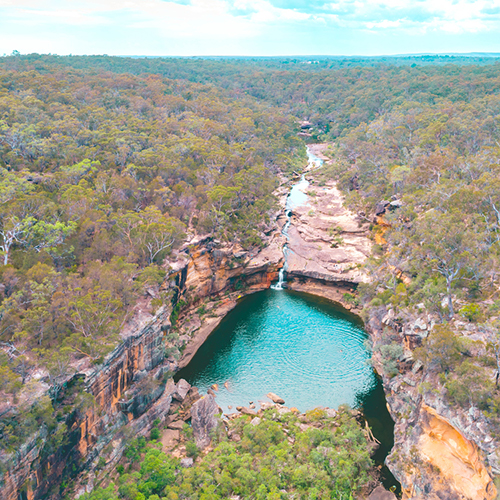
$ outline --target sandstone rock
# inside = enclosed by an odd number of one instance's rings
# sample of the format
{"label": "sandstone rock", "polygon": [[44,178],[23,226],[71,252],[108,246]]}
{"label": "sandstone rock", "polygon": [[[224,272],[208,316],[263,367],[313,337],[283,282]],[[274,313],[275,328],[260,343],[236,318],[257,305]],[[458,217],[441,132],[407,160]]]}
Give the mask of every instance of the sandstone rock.
{"label": "sandstone rock", "polygon": [[427,324],[424,319],[420,318],[416,318],[418,319],[414,322],[414,328],[416,328],[422,330],[427,330]]}
{"label": "sandstone rock", "polygon": [[284,404],[285,402],[285,400],[275,394],[271,392],[267,394],[267,397],[277,404]]}
{"label": "sandstone rock", "polygon": [[251,425],[256,426],[260,424],[261,420],[259,417],[255,417],[255,419],[254,417],[250,423]]}
{"label": "sandstone rock", "polygon": [[214,416],[219,413],[219,408],[213,396],[207,395],[198,400],[192,407],[191,410],[192,426],[196,445],[201,449],[205,448],[210,442],[210,438],[209,434],[211,430],[216,428],[218,424],[218,419]]}
{"label": "sandstone rock", "polygon": [[254,411],[246,407],[241,407],[241,409],[239,410],[242,414],[247,415],[253,416],[257,416],[257,412]]}
{"label": "sandstone rock", "polygon": [[162,432],[161,442],[163,451],[167,451],[171,449],[178,443],[180,436],[180,431],[175,429],[167,429]]}
{"label": "sandstone rock", "polygon": [[379,486],[369,495],[368,500],[397,500],[396,496],[391,492],[387,491],[383,486]]}
{"label": "sandstone rock", "polygon": [[186,380],[182,379],[177,383],[176,390],[176,392],[172,395],[174,399],[178,399],[176,400],[183,402],[186,397],[188,393],[191,388],[191,386]]}
{"label": "sandstone rock", "polygon": [[390,202],[386,200],[381,200],[383,201],[378,202],[375,208],[375,215],[378,216],[382,215],[386,212],[386,208],[390,205]]}
{"label": "sandstone rock", "polygon": [[168,424],[167,427],[168,429],[177,430],[182,430],[184,425],[184,421],[182,420],[177,420]]}
{"label": "sandstone rock", "polygon": [[261,410],[265,410],[276,407],[275,406],[274,403],[264,402],[260,402],[260,406]]}
{"label": "sandstone rock", "polygon": [[186,458],[182,458],[180,462],[181,467],[187,468],[192,467],[194,462],[192,457],[187,457]]}
{"label": "sandstone rock", "polygon": [[328,418],[335,418],[337,415],[337,411],[335,409],[327,408],[326,407],[326,411],[325,409]]}
{"label": "sandstone rock", "polygon": [[200,395],[197,388],[192,386],[182,404],[183,409],[184,408],[188,408],[192,406],[195,402],[199,400],[201,396]]}

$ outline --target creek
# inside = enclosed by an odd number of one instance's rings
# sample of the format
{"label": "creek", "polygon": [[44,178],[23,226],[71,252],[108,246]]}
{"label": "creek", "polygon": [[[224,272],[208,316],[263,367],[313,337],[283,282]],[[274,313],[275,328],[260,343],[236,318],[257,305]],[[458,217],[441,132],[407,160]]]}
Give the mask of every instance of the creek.
{"label": "creek", "polygon": [[[296,407],[302,412],[318,407],[337,408],[343,404],[359,409],[370,426],[374,435],[381,444],[374,457],[376,463],[381,466],[393,445],[394,423],[389,414],[382,385],[369,362],[370,355],[367,345],[368,338],[360,318],[329,300],[284,288],[286,267],[287,245],[284,246],[285,264],[278,283],[271,288],[242,298],[237,306],[225,316],[188,365],[176,375],[176,379],[184,378],[203,393],[217,383],[216,401],[226,414],[233,412],[237,406],[247,406],[252,402],[259,408],[259,402],[268,401],[266,394],[271,391],[283,398],[287,407]],[[287,220],[282,233],[287,236],[293,208],[307,201],[307,197],[303,191],[307,181],[303,178],[292,188],[285,207]],[[385,466],[383,472],[384,485],[388,486],[398,485]],[[310,161],[319,160],[310,156]]]}

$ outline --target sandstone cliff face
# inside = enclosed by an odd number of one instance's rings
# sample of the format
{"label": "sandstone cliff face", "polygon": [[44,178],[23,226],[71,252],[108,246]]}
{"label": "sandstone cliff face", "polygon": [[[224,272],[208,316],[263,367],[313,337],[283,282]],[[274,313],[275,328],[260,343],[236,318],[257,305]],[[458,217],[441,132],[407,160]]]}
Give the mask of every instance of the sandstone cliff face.
{"label": "sandstone cliff face", "polygon": [[[61,478],[74,475],[74,470],[85,469],[100,455],[103,449],[111,443],[113,448],[111,457],[120,455],[120,440],[117,436],[128,424],[137,435],[146,430],[158,413],[168,412],[169,403],[168,397],[162,401],[165,385],[162,379],[169,367],[164,361],[163,335],[170,327],[167,310],[163,309],[156,316],[133,335],[128,336],[107,358],[101,366],[86,373],[78,373],[73,378],[84,378],[87,392],[93,396],[95,404],[89,405],[84,414],[79,413],[68,416],[66,423],[68,430],[65,442],[59,449],[49,455],[42,453],[47,431],[43,428],[12,457],[12,467],[4,474],[0,497],[3,500],[17,500],[19,496],[28,498],[57,497],[59,492],[51,487],[61,482]],[[141,393],[139,381],[148,378],[155,387],[153,391]],[[149,416],[144,419],[144,413],[150,408]],[[156,411],[151,411],[154,405],[158,407]],[[126,394],[135,386],[136,390]]]}
{"label": "sandstone cliff face", "polygon": [[390,412],[395,422],[395,445],[387,460],[389,467],[402,486],[404,499],[480,500],[492,500],[496,498],[497,492],[492,480],[491,471],[498,469],[498,458],[495,453],[496,445],[489,433],[486,419],[478,412],[462,412],[447,405],[443,395],[435,391],[421,392],[419,387],[425,376],[419,363],[413,363],[411,351],[417,346],[432,324],[420,319],[409,325],[396,323],[393,313],[382,307],[371,312],[369,327],[376,351],[382,341],[383,329],[391,328],[394,338],[399,337],[399,341],[405,348],[399,374],[391,378],[385,375],[380,356],[374,356],[377,369],[383,376],[385,392]]}

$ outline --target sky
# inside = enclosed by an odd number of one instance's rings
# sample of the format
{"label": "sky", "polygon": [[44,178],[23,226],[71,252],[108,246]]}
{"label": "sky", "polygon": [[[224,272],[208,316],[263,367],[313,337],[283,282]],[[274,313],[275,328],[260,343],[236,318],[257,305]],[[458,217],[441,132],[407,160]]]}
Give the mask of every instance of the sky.
{"label": "sky", "polygon": [[324,55],[380,55],[425,53],[500,52],[500,0],[340,0],[336,1],[306,0],[0,0],[0,56],[16,50],[22,53],[87,54],[173,56],[235,55],[248,56]]}

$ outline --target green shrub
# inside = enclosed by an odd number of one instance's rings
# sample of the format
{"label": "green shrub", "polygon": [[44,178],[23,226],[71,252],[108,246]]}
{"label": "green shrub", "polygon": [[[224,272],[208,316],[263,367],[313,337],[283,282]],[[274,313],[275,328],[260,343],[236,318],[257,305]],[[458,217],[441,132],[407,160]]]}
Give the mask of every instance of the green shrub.
{"label": "green shrub", "polygon": [[464,306],[459,310],[459,314],[470,322],[475,322],[479,319],[481,315],[481,311],[480,307],[476,304],[468,304]]}
{"label": "green shrub", "polygon": [[196,458],[198,456],[199,450],[194,441],[187,441],[185,447],[186,445],[186,453],[188,457]]}
{"label": "green shrub", "polygon": [[385,373],[390,377],[396,376],[399,372],[398,366],[398,362],[404,352],[403,346],[395,342],[390,343],[392,344],[382,345],[378,349],[382,357],[382,365]]}
{"label": "green shrub", "polygon": [[447,325],[436,325],[428,336],[423,342],[422,347],[415,349],[414,353],[414,357],[422,362],[425,366],[447,372],[455,368],[458,364],[462,356],[461,352],[463,348],[462,342]]}

